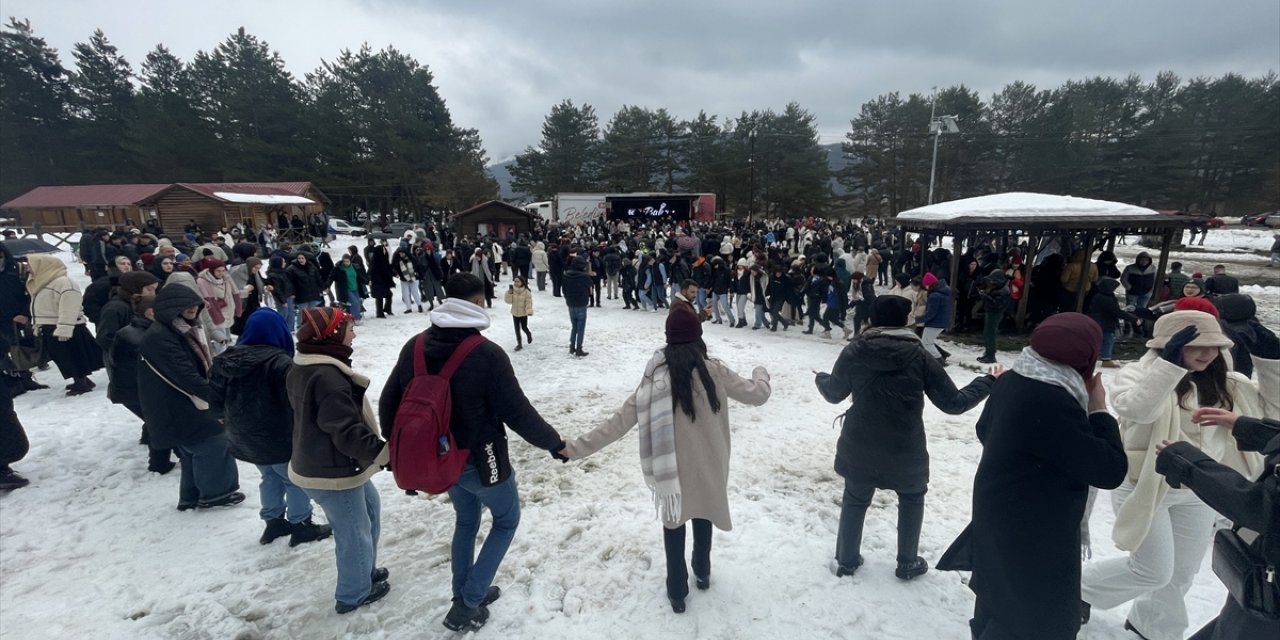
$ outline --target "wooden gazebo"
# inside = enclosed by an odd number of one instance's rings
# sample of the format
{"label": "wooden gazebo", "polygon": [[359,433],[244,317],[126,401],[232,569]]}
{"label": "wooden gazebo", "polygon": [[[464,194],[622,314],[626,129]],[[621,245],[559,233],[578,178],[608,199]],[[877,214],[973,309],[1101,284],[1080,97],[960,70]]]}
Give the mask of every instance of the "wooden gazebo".
{"label": "wooden gazebo", "polygon": [[1113,248],[1116,236],[1140,234],[1161,237],[1156,280],[1157,286],[1163,281],[1167,269],[1169,249],[1175,237],[1183,228],[1194,225],[1194,220],[1160,213],[1151,209],[1120,203],[1076,197],[1032,193],[1012,192],[939,203],[899,213],[894,222],[902,234],[910,231],[952,237],[952,245],[949,283],[955,298],[962,250],[966,243],[972,244],[977,234],[1003,234],[1006,240],[1028,236],[1027,275],[1015,318],[1018,328],[1024,327],[1032,285],[1031,271],[1044,238],[1051,235],[1083,235],[1083,255],[1077,291],[1076,310],[1082,310],[1087,290],[1088,268],[1095,250],[1102,247]]}

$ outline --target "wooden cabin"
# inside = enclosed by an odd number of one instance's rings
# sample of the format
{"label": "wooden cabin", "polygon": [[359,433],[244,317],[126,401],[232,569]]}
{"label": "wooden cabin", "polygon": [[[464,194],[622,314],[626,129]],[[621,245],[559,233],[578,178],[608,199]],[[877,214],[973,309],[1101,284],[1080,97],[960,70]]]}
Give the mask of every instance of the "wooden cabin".
{"label": "wooden cabin", "polygon": [[495,200],[480,204],[453,215],[451,219],[458,237],[469,236],[473,238],[492,233],[498,239],[514,238],[522,234],[528,235],[532,233],[536,216],[522,208]]}

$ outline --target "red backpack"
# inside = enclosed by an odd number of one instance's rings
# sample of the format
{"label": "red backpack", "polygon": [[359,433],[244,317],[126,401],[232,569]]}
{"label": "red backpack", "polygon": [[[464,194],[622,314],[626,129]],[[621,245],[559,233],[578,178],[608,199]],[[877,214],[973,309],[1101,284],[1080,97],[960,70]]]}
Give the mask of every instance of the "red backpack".
{"label": "red backpack", "polygon": [[413,351],[414,375],[405,391],[395,417],[389,442],[391,467],[397,486],[408,491],[421,490],[433,495],[444,493],[456,483],[467,463],[469,450],[458,448],[450,428],[452,405],[450,379],[462,362],[473,349],[486,341],[481,335],[470,336],[459,344],[438,373],[433,375],[427,372],[423,354],[426,332],[417,337]]}

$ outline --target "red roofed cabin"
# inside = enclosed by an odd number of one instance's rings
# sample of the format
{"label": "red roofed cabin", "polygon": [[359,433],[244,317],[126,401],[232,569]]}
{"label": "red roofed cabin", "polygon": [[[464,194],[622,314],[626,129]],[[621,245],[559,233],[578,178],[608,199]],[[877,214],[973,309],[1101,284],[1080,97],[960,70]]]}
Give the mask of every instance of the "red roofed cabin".
{"label": "red roofed cabin", "polygon": [[39,187],[3,205],[5,209],[18,210],[18,226],[68,231],[89,227],[123,226],[129,222],[140,227],[154,213],[167,233],[179,232],[192,218],[205,229],[213,230],[245,221],[257,228],[266,223],[276,224],[276,212],[284,212],[287,217],[297,214],[304,218],[313,213],[324,212],[330,200],[310,182],[251,183],[200,183],[56,186]]}

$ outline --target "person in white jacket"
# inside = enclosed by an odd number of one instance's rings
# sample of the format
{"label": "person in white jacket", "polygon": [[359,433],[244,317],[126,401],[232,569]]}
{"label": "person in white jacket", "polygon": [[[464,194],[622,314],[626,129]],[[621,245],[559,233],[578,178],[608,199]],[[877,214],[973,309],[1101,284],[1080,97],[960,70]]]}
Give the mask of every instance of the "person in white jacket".
{"label": "person in white jacket", "polygon": [[32,302],[29,320],[39,332],[47,355],[54,361],[63,377],[74,381],[66,389],[68,397],[89,392],[96,386],[88,377],[95,371],[103,368],[104,364],[101,350],[86,326],[86,320],[82,312],[82,293],[67,275],[66,265],[56,257],[40,254],[33,254],[27,257],[29,272],[26,287]]}
{"label": "person in white jacket", "polygon": [[1082,604],[1108,609],[1133,601],[1124,627],[1147,640],[1181,640],[1189,624],[1184,598],[1212,541],[1215,512],[1189,489],[1171,489],[1155,471],[1158,444],[1165,440],[1190,442],[1216,460],[1254,479],[1262,470],[1262,456],[1240,451],[1228,430],[1196,424],[1191,415],[1201,407],[1219,407],[1243,414],[1275,418],[1280,416],[1280,361],[1278,353],[1254,354],[1256,381],[1232,371],[1231,340],[1223,334],[1216,318],[1205,311],[1187,310],[1168,313],[1157,321],[1145,356],[1121,369],[1111,390],[1112,404],[1119,421],[1129,466],[1126,480],[1111,495],[1116,517],[1112,540],[1129,556],[1095,562],[1085,567],[1082,576]]}

